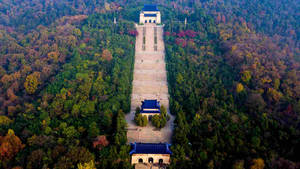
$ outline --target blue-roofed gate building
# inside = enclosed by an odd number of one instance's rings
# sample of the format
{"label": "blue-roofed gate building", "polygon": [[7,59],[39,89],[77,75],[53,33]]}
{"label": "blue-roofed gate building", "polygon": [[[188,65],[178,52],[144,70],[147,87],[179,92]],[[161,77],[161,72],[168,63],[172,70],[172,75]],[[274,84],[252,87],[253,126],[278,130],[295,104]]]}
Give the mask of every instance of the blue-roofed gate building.
{"label": "blue-roofed gate building", "polygon": [[144,163],[163,164],[170,164],[170,156],[172,153],[169,148],[170,146],[170,144],[166,143],[132,143],[131,145],[132,149],[130,153],[131,157],[131,163],[134,164]]}

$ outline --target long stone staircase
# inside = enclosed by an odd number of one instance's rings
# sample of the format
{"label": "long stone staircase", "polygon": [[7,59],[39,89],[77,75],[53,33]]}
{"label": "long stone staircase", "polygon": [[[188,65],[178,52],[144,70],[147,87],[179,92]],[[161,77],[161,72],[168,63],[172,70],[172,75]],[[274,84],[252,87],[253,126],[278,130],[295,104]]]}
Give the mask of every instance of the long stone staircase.
{"label": "long stone staircase", "polygon": [[166,72],[164,56],[165,56],[164,52],[163,31],[163,26],[158,26],[155,24],[148,24],[144,25],[137,25],[137,30],[139,34],[136,40],[136,50],[134,72],[133,89],[132,93],[131,106],[131,110],[135,110],[136,107],[140,106],[141,102],[145,99],[158,99],[162,104],[168,108],[169,104],[168,95],[167,76]]}
{"label": "long stone staircase", "polygon": [[144,142],[148,143],[171,142],[171,138],[173,127],[173,123],[174,117],[170,115],[171,117],[166,126],[158,131],[150,122],[146,127],[137,127],[133,121],[136,107],[140,107],[143,100],[148,99],[156,99],[169,110],[169,98],[167,80],[167,76],[165,60],[165,51],[163,37],[163,26],[154,24],[146,24],[144,25],[135,25],[138,32],[138,36],[136,37],[135,54],[134,76],[133,81],[133,88],[131,98],[131,112],[125,116],[128,124],[128,130],[127,134],[128,142]]}

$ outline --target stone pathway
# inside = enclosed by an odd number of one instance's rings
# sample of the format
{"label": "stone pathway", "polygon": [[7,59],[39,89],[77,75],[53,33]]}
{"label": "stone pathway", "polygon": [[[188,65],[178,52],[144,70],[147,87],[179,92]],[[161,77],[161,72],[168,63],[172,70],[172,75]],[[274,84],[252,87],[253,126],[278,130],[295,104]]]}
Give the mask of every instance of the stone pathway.
{"label": "stone pathway", "polygon": [[138,36],[136,37],[135,54],[134,76],[133,81],[133,88],[131,98],[131,112],[125,116],[128,124],[128,129],[127,133],[128,143],[133,142],[157,143],[162,142],[166,142],[171,143],[171,138],[172,134],[174,117],[170,115],[172,119],[170,119],[165,127],[159,130],[152,126],[151,122],[145,127],[140,127],[135,125],[134,120],[133,122],[136,107],[141,106],[141,101],[148,99],[156,99],[169,110],[169,98],[167,80],[166,66],[165,61],[165,51],[163,37],[163,25],[148,24],[142,25],[136,25]]}

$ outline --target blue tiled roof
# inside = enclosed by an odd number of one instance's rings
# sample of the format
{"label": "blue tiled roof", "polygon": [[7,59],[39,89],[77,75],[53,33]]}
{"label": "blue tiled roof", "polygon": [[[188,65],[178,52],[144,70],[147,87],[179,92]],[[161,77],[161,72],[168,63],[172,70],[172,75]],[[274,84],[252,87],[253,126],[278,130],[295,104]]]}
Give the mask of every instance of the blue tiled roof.
{"label": "blue tiled roof", "polygon": [[154,14],[144,14],[145,17],[156,17],[158,15]]}
{"label": "blue tiled roof", "polygon": [[[145,100],[143,102],[142,100],[141,112],[139,113],[160,113],[160,102],[156,100]],[[143,110],[146,109],[158,109],[157,111],[153,110],[155,111],[151,110]]]}
{"label": "blue tiled roof", "polygon": [[146,100],[142,101],[142,107],[141,105],[142,109],[145,108],[160,108],[160,105],[159,101],[155,100]]}
{"label": "blue tiled roof", "polygon": [[144,5],[144,8],[141,10],[146,11],[158,11],[157,5]]}
{"label": "blue tiled roof", "polygon": [[132,151],[131,149],[130,155],[135,154],[172,154],[172,153],[169,148],[170,146],[170,144],[166,143],[131,143]]}

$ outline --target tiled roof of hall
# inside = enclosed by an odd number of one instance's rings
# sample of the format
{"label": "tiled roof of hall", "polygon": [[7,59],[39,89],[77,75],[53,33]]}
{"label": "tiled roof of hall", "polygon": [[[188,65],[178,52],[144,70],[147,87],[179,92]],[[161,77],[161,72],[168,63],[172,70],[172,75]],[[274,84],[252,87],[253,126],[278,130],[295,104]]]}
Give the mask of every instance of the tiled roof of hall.
{"label": "tiled roof of hall", "polygon": [[145,108],[160,108],[160,102],[156,100],[146,100],[142,101],[142,107],[141,105],[142,109]]}
{"label": "tiled roof of hall", "polygon": [[169,148],[171,145],[167,143],[131,143],[132,151],[131,149],[130,155],[135,154],[172,154],[172,153]]}
{"label": "tiled roof of hall", "polygon": [[143,9],[141,10],[146,11],[159,11],[157,7],[157,5],[144,5]]}
{"label": "tiled roof of hall", "polygon": [[145,108],[158,108],[159,106],[159,101],[155,100],[146,100],[142,101],[142,107]]}

